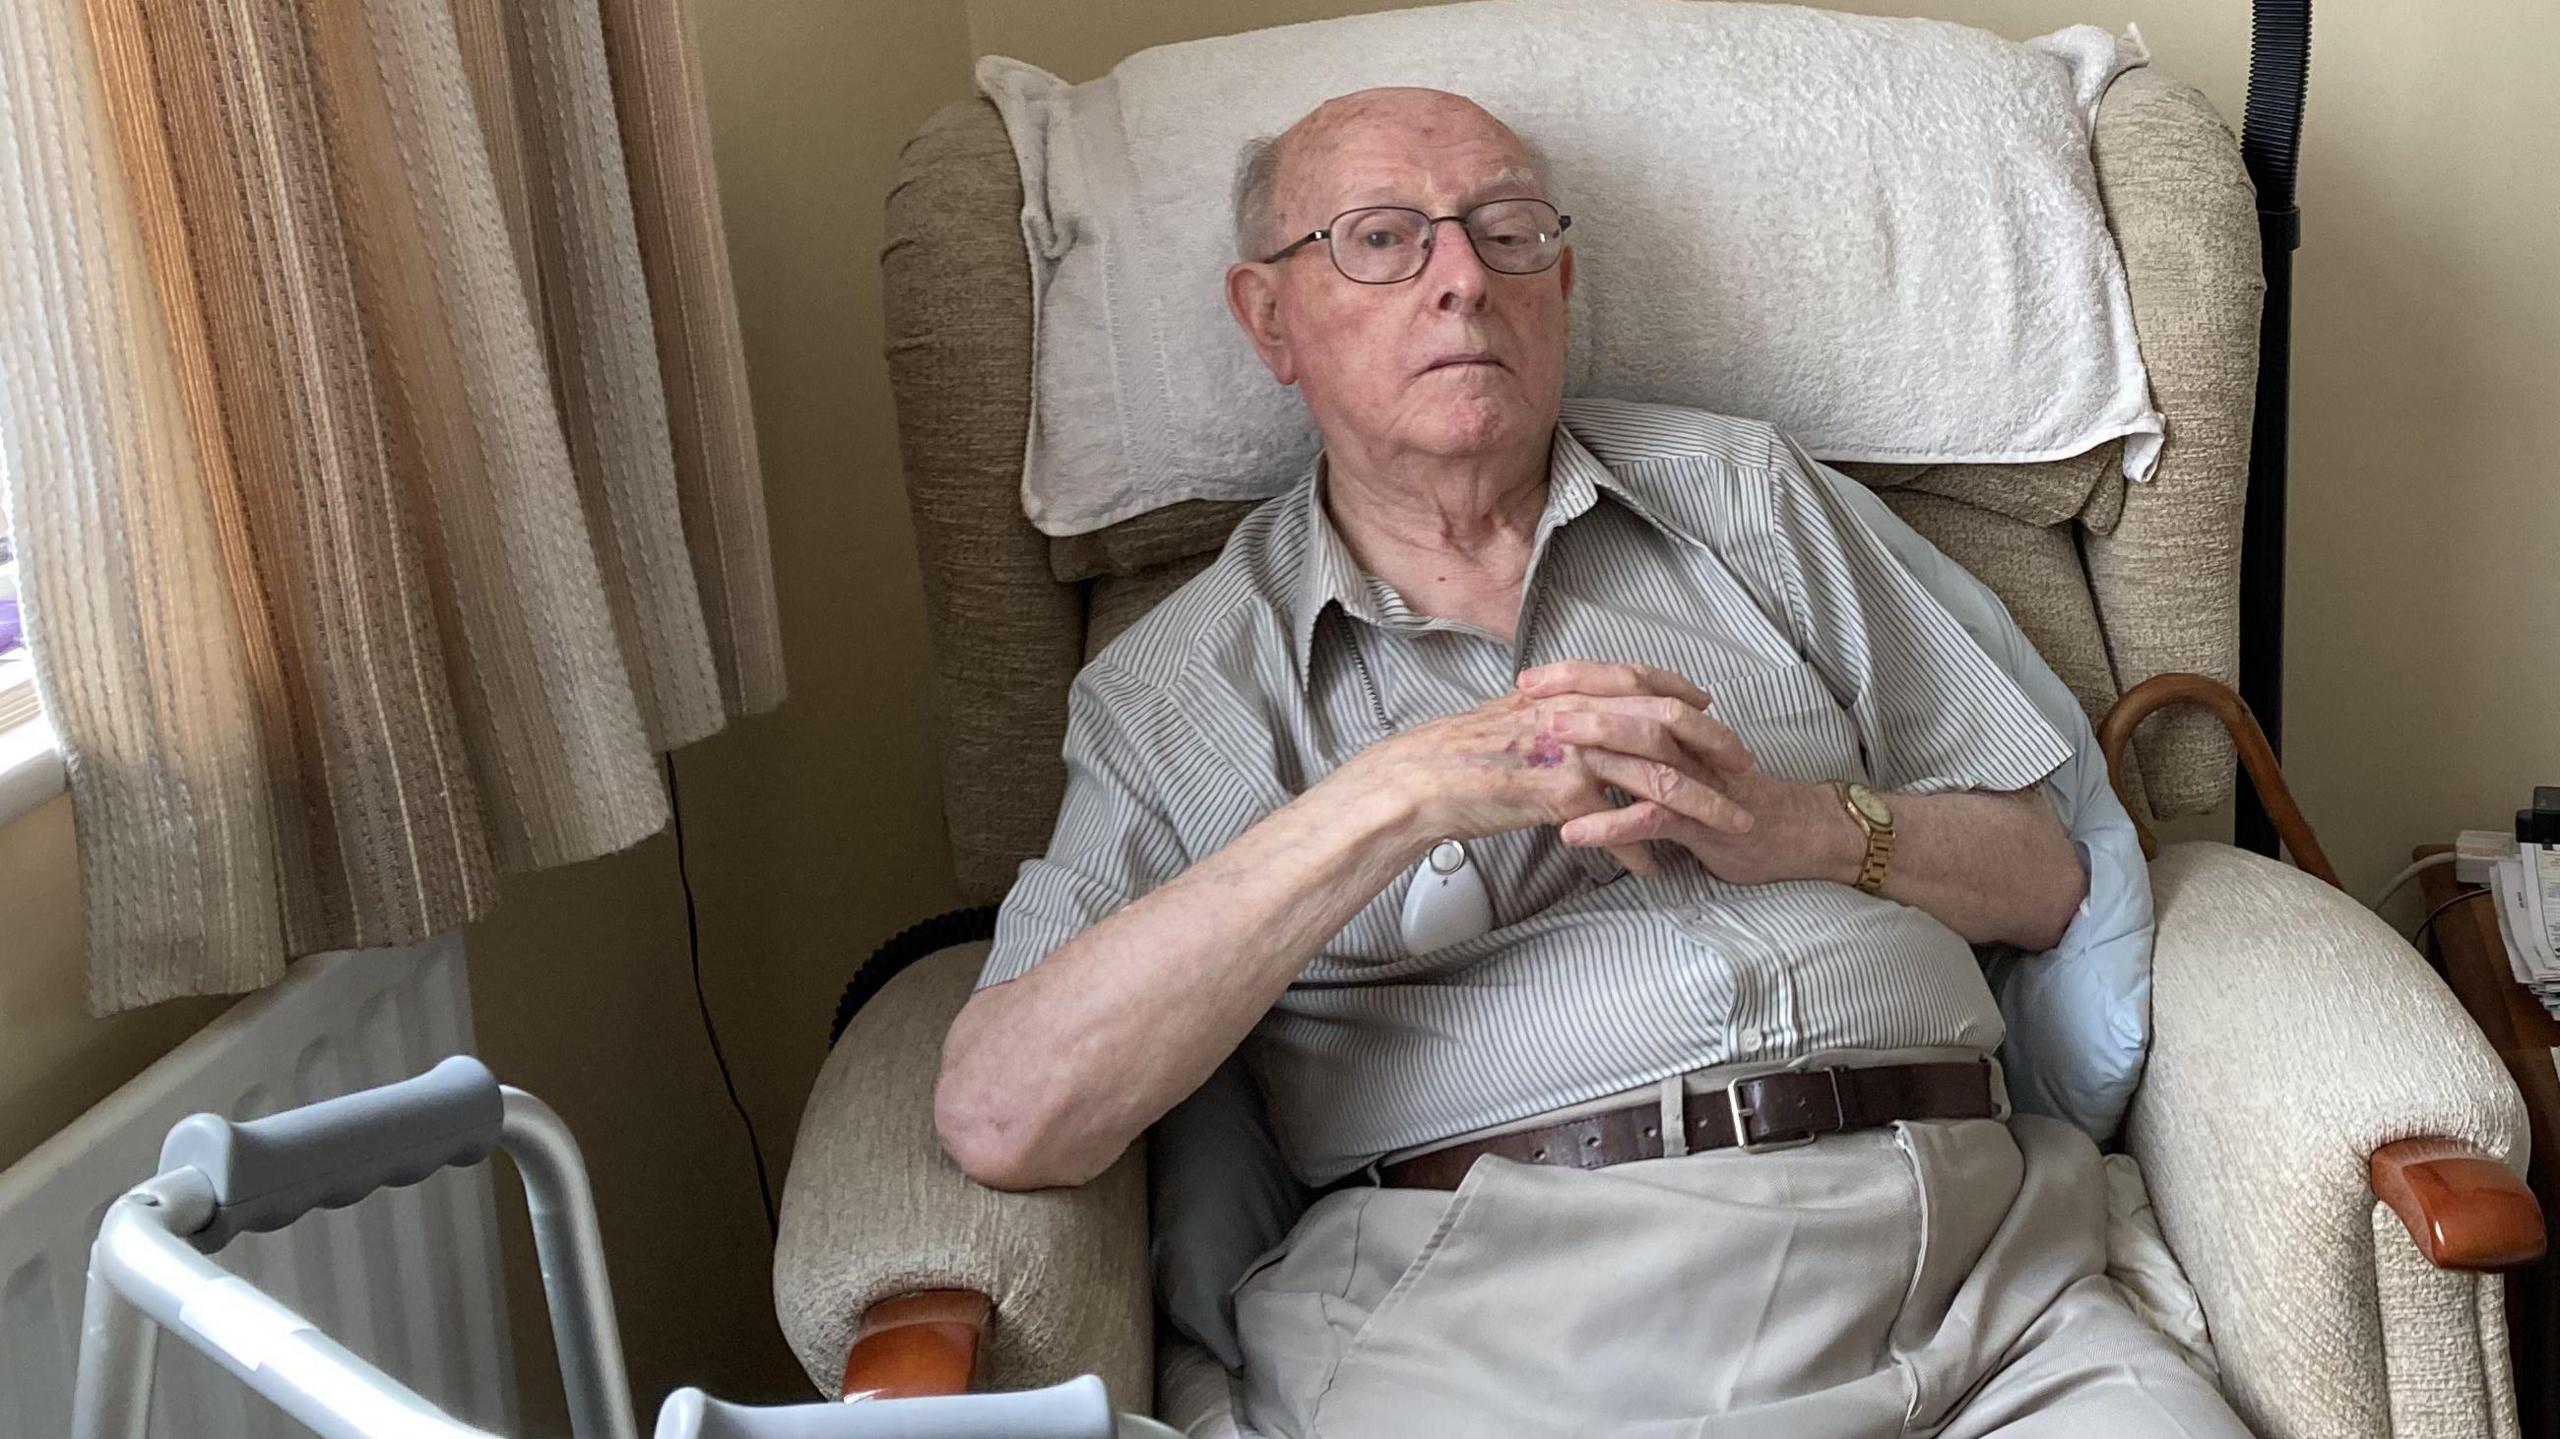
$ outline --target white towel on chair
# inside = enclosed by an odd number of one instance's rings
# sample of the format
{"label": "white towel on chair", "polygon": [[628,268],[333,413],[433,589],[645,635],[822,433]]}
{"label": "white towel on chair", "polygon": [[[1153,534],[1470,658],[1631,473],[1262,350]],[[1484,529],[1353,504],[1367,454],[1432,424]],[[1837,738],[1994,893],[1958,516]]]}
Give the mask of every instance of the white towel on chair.
{"label": "white towel on chair", "polygon": [[1577,253],[1569,393],[1678,403],[1772,420],[1825,460],[2020,462],[2064,458],[2122,438],[2127,475],[2146,479],[2160,443],[2121,263],[2096,195],[2088,138],[2099,95],[2142,51],[2085,26],[2023,45],[1952,23],[1693,0],[1479,0],[1273,29],[1146,50],[1084,86],[1005,58],[982,59],[977,81],[1002,114],[1022,171],[1037,325],[1024,507],[1046,533],[1079,534],[1178,500],[1264,498],[1301,475],[1317,443],[1297,397],[1270,381],[1225,311],[1219,277],[1234,257],[1227,200],[1240,144],[1279,131],[1324,98],[1381,83],[1433,86],[1471,95],[1544,150]]}

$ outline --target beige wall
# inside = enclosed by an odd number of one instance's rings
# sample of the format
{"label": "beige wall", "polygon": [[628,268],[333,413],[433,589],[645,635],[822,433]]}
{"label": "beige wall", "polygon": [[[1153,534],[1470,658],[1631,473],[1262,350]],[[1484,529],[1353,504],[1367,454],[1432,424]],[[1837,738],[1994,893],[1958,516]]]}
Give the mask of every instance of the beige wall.
{"label": "beige wall", "polygon": [[[2481,0],[2449,24],[2440,8],[2350,0],[2323,7],[2303,174],[2306,245],[2299,257],[2288,767],[2333,856],[2358,890],[2390,872],[2413,842],[2501,821],[2536,778],[2560,782],[2560,670],[2548,663],[2560,581],[2540,549],[2559,533],[2560,177],[2540,141],[2560,127],[2560,101],[2530,68],[2537,4]],[[881,356],[877,260],[881,198],[900,143],[940,104],[966,95],[969,57],[1000,51],[1086,79],[1139,46],[1374,7],[1329,0],[1120,0],[1063,7],[1044,0],[695,0],[764,450],[794,694],[788,704],[680,757],[708,985],[778,1181],[837,986],[871,944],[951,898],[931,768],[927,658]],[[786,1397],[797,1381],[771,1320],[764,1241],[743,1150],[693,1015],[671,846],[663,836],[619,857],[511,883],[504,908],[470,937],[483,1047],[503,1073],[557,1103],[582,1136],[594,1167],[636,1385],[647,1402],[680,1381],[746,1397]],[[201,1021],[204,1005],[99,1023],[79,1015],[67,806],[60,802],[0,832],[0,1162],[16,1154]],[[2173,0],[2138,15],[2158,59],[2237,117],[2246,56],[2246,6]],[[1918,8],[2021,36],[2105,14],[2055,0],[1939,0]],[[536,1416],[556,1415],[526,1255],[517,1249],[523,1369]]]}
{"label": "beige wall", "polygon": [[70,802],[58,797],[0,829],[0,1167],[7,1166],[221,1010],[221,1000],[184,1002],[101,1020],[88,1016],[80,960],[81,917]]}

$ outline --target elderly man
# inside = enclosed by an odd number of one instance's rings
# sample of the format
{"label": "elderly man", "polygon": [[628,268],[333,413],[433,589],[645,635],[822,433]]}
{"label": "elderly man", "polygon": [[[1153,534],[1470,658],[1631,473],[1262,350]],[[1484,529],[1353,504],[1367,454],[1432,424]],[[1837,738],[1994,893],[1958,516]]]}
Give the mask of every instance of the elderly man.
{"label": "elderly man", "polygon": [[950,1029],[936,1111],[946,1147],[971,1176],[1007,1188],[1087,1181],[1243,1046],[1292,1166],[1327,1192],[1235,1291],[1246,1420],[1269,1435],[2242,1436],[2237,1420],[2102,1277],[2102,1178],[2090,1141],[2062,1124],[2008,1116],[1992,1055],[2003,1026],[1970,944],[2054,945],[2084,898],[2079,857],[2036,787],[2071,751],[2021,692],[1861,520],[1833,477],[1766,425],[1663,407],[1561,401],[1573,256],[1529,150],[1494,116],[1442,92],[1380,89],[1328,101],[1242,166],[1229,306],[1274,377],[1298,388],[1325,442],[1310,478],[1246,518],[1216,561],[1089,664],[1071,694],[1068,790],[1049,855],[1027,865],[1004,907],[981,986]]}

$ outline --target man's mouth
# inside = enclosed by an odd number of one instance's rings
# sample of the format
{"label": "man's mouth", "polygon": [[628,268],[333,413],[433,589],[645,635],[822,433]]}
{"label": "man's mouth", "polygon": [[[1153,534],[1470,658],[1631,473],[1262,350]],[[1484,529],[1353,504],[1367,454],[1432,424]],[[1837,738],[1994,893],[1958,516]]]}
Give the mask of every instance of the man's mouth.
{"label": "man's mouth", "polygon": [[1499,358],[1487,352],[1471,352],[1440,357],[1426,365],[1424,373],[1454,366],[1471,365],[1488,365],[1501,368],[1507,368]]}

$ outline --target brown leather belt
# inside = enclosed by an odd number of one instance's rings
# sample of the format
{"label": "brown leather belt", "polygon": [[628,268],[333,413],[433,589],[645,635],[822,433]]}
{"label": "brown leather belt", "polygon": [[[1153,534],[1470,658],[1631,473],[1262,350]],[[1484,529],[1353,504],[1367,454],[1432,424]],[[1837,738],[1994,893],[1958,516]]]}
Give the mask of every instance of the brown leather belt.
{"label": "brown leather belt", "polygon": [[[1686,1096],[1686,1146],[1689,1153],[1734,1147],[1753,1152],[1804,1145],[1825,1134],[1910,1120],[1990,1119],[1998,1114],[1987,1062],[1973,1061],[1777,1072],[1740,1080],[1725,1089]],[[1479,1156],[1493,1155],[1523,1163],[1592,1169],[1664,1156],[1660,1105],[1647,1102],[1544,1127],[1459,1144],[1378,1168],[1378,1182],[1387,1186],[1455,1190]]]}

